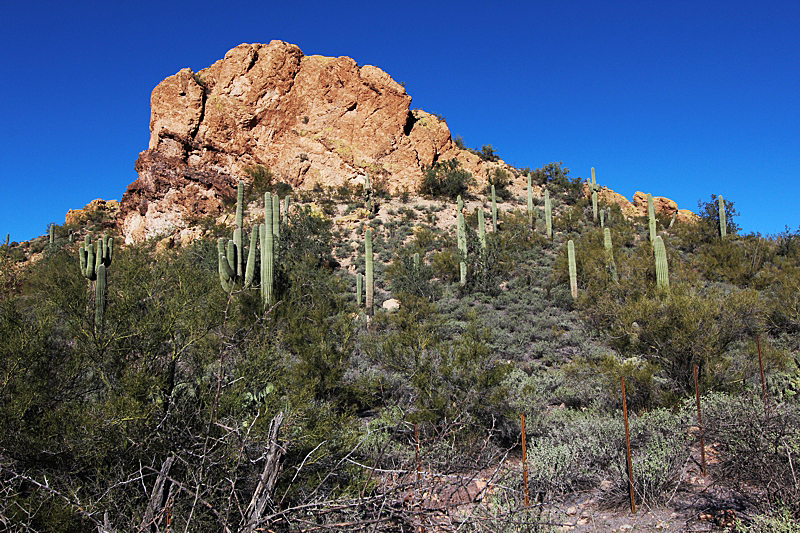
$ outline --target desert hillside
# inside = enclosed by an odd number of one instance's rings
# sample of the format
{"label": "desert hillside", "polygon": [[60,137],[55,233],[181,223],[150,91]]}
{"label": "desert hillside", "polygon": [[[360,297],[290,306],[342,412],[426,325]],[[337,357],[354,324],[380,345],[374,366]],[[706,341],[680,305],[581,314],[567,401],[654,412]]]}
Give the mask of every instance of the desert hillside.
{"label": "desert hillside", "polygon": [[376,67],[358,66],[352,59],[306,56],[295,46],[275,41],[267,45],[240,45],[202,71],[180,70],[153,90],[150,145],[137,159],[138,178],[117,202],[94,201],[36,240],[0,246],[0,522],[8,531],[303,531],[558,531],[796,531],[800,498],[800,356],[800,233],[741,235],[733,200],[710,193],[695,215],[666,198],[637,192],[630,201],[607,187],[602,177],[581,182],[560,162],[538,162],[525,169],[508,166],[488,147],[469,149],[453,141],[445,122],[411,106],[404,89]]}

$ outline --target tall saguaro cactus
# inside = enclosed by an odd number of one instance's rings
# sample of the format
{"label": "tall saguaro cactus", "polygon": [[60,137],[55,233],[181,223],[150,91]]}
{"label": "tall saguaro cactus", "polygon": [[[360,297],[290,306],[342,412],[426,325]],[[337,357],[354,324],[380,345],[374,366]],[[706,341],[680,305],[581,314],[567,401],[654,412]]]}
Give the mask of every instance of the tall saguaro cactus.
{"label": "tall saguaro cactus", "polygon": [[243,227],[244,193],[244,182],[239,182],[237,189],[237,203],[235,217],[235,228],[233,232],[233,239],[229,240],[223,236],[218,239],[218,270],[221,286],[226,292],[230,292],[238,281],[242,282],[245,287],[249,287],[255,279],[256,257],[256,251],[259,239],[259,226],[252,228],[250,239],[250,246],[246,259],[244,245],[246,234]]}
{"label": "tall saguaro cactus", "polygon": [[485,223],[484,214],[482,209],[478,209],[478,232],[480,245],[483,252],[487,248],[486,236]]}
{"label": "tall saguaro cactus", "polygon": [[655,237],[657,236],[656,227],[656,223],[654,207],[653,198],[649,192],[647,195],[648,213],[649,232],[650,238],[650,242],[654,244]]}
{"label": "tall saguaro cactus", "polygon": [[546,230],[546,234],[548,239],[553,239],[552,220],[552,208],[549,192],[546,188],[544,193],[545,201],[545,214]]}
{"label": "tall saguaro cactus", "polygon": [[493,231],[496,232],[498,231],[497,210],[495,187],[493,184],[491,187],[492,213]]}
{"label": "tall saguaro cactus", "polygon": [[666,252],[663,240],[661,236],[657,236],[654,241],[653,246],[654,250],[656,273],[656,280],[658,289],[669,291],[669,282]]}
{"label": "tall saguaro cactus", "polygon": [[609,228],[604,228],[604,245],[606,262],[610,272],[612,278],[615,283],[619,282],[615,263],[613,255],[613,249],[611,235]]}
{"label": "tall saguaro cactus", "polygon": [[720,195],[717,199],[718,199],[718,207],[719,221],[720,237],[723,239],[727,236],[727,229],[726,216],[724,198]]}
{"label": "tall saguaro cactus", "polygon": [[463,286],[466,284],[467,267],[466,261],[467,253],[466,231],[464,218],[462,212],[459,212],[457,222],[457,237],[459,257],[460,285]]}
{"label": "tall saguaro cactus", "polygon": [[273,204],[272,207],[272,212],[273,232],[275,240],[279,240],[280,236],[280,199],[277,193],[272,197]]}
{"label": "tall saguaro cactus", "polygon": [[372,233],[372,229],[367,229],[365,233],[365,246],[366,286],[365,290],[366,294],[366,303],[365,301],[367,315],[372,316],[374,312],[374,286],[373,263],[373,256]]}
{"label": "tall saguaro cactus", "polygon": [[236,266],[235,270],[237,278],[243,276],[243,270],[244,256],[242,231],[243,225],[244,193],[244,183],[240,181],[237,187],[237,202],[235,218],[235,227],[233,237],[235,248]]}
{"label": "tall saguaro cactus", "polygon": [[95,328],[98,329],[102,328],[106,303],[107,279],[107,272],[105,264],[101,263],[98,268],[97,274],[97,278],[95,286]]}
{"label": "tall saguaro cactus", "polygon": [[578,295],[577,280],[577,272],[576,265],[575,252],[573,240],[570,239],[568,242],[568,263],[570,283],[570,288],[573,299],[577,299]]}
{"label": "tall saguaro cactus", "polygon": [[270,192],[266,192],[264,200],[265,209],[264,218],[265,222],[261,226],[261,294],[264,306],[267,307],[272,304],[274,280],[274,254],[275,242],[273,210],[273,204]]}
{"label": "tall saguaro cactus", "polygon": [[91,292],[91,283],[94,282],[95,310],[95,330],[102,328],[106,303],[107,281],[107,269],[111,264],[113,256],[113,238],[106,236],[99,238],[93,246],[88,234],[83,245],[79,249],[79,261],[81,272],[89,281]]}

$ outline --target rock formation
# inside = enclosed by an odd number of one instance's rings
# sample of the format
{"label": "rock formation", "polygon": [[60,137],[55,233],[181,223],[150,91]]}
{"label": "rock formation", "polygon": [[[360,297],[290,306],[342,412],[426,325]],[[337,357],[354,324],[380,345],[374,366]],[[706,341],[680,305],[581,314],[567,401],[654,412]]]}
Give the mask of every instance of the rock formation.
{"label": "rock formation", "polygon": [[84,223],[91,218],[110,219],[113,221],[119,209],[119,202],[112,200],[107,201],[102,199],[95,199],[81,209],[68,210],[65,216],[65,225],[70,226],[72,225],[77,226]]}
{"label": "rock formation", "polygon": [[425,166],[454,157],[483,185],[488,171],[503,162],[492,163],[454,145],[445,122],[423,111],[410,109],[411,99],[403,87],[374,65],[361,67],[348,57],[305,56],[297,46],[275,40],[268,44],[242,44],[229,51],[223,59],[196,73],[186,67],[163,81],[152,91],[149,149],[141,153],[135,166],[139,178],[129,186],[121,202],[118,221],[126,242],[136,242],[185,228],[189,218],[220,213],[223,200],[231,195],[238,180],[248,180],[246,170],[262,165],[270,169],[275,179],[299,188],[360,183],[369,175],[373,183],[392,192],[417,190]]}

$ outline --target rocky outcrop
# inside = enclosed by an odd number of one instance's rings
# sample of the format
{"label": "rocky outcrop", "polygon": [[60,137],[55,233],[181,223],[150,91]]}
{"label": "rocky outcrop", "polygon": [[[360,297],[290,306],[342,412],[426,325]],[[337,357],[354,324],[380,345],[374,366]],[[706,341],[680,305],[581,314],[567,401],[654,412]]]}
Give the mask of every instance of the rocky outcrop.
{"label": "rocky outcrop", "polygon": [[151,92],[150,146],[135,163],[138,177],[123,196],[118,221],[127,242],[136,242],[186,227],[189,218],[220,213],[223,199],[232,194],[236,181],[248,179],[246,170],[262,165],[270,169],[276,179],[299,189],[361,182],[369,175],[373,183],[392,192],[417,190],[424,168],[439,160],[458,158],[483,187],[488,170],[503,162],[488,162],[454,144],[445,121],[423,111],[410,109],[411,96],[383,70],[373,66],[360,66],[348,57],[305,56],[297,46],[275,40],[268,44],[242,44],[229,51],[223,59],[196,73],[186,67],[163,81]]}
{"label": "rocky outcrop", "polygon": [[[605,187],[600,187],[598,191],[598,201],[610,205],[618,205],[623,215],[630,218],[641,217],[647,217],[647,194],[640,191],[635,192],[631,202],[624,196],[612,190]],[[677,213],[676,221],[679,223],[688,222],[693,222],[697,220],[697,215],[690,210],[680,209],[675,201],[665,197],[653,197],[654,207],[655,214],[663,214],[670,217]],[[584,186],[584,192],[587,197],[590,197],[590,190],[587,182]]]}
{"label": "rocky outcrop", "polygon": [[[653,197],[654,210],[656,214],[663,214],[671,217],[677,214],[676,220],[680,223],[687,222],[693,222],[697,220],[697,215],[690,210],[678,209],[677,203],[665,197]],[[634,193],[632,205],[634,210],[631,216],[648,216],[647,209],[647,194],[640,191]]]}
{"label": "rocky outcrop", "polygon": [[70,226],[77,226],[81,225],[87,221],[93,219],[97,219],[101,220],[108,219],[113,220],[116,216],[120,205],[118,201],[114,200],[107,201],[102,199],[95,199],[81,209],[68,210],[65,216],[65,225]]}

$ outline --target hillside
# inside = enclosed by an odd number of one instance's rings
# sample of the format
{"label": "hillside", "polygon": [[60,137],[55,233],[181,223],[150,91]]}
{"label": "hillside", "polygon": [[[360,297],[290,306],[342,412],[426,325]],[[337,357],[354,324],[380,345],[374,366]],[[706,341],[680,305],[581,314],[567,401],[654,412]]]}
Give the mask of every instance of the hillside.
{"label": "hillside", "polygon": [[[630,203],[603,186],[574,179],[560,162],[529,169],[511,168],[491,153],[451,146],[415,169],[407,182],[392,180],[393,173],[357,173],[351,163],[368,157],[354,135],[349,145],[359,158],[337,161],[339,181],[305,181],[266,152],[231,157],[235,150],[215,136],[226,129],[205,126],[213,96],[245,94],[245,82],[220,82],[234,65],[282,64],[296,81],[312,63],[392,84],[376,71],[344,60],[306,59],[289,44],[242,45],[204,72],[181,71],[154,90],[154,97],[180,81],[203,103],[193,131],[174,131],[185,119],[153,112],[151,147],[139,157],[140,175],[119,205],[96,202],[41,239],[0,249],[0,377],[0,521],[8,531],[711,531],[795,531],[800,514],[797,463],[800,452],[800,305],[800,233],[739,235],[733,201],[714,196],[692,217],[665,198],[636,197]],[[620,378],[625,379],[637,514],[630,514]],[[251,124],[255,131],[277,113],[267,106]],[[322,130],[331,126],[321,111],[306,124]],[[695,367],[701,396],[703,427],[697,424]],[[391,96],[407,107],[410,100],[399,87]],[[326,148],[309,168],[339,152]],[[389,168],[380,151],[367,162]],[[762,354],[766,388],[762,393],[758,354]],[[708,463],[707,476],[700,473],[701,450]],[[295,61],[275,62],[276,49]],[[524,413],[526,461],[521,460]]]}

